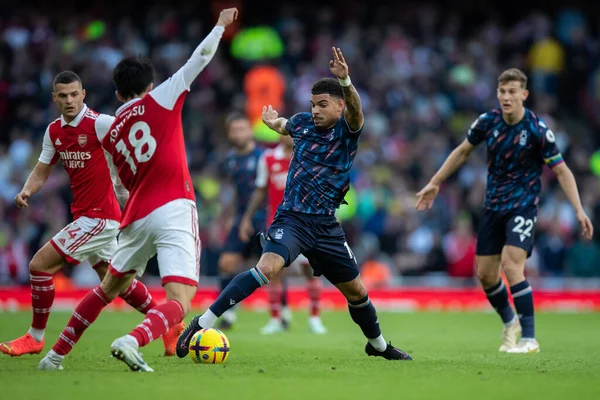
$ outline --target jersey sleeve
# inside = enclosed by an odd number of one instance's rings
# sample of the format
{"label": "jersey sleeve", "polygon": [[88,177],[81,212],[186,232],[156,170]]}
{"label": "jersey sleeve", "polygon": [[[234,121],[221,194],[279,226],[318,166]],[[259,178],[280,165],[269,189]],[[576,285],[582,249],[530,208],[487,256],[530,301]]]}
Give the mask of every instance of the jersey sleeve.
{"label": "jersey sleeve", "polygon": [[363,120],[363,125],[357,130],[353,131],[349,126],[345,118],[342,115],[342,124],[341,124],[344,136],[359,137],[363,130],[364,125],[364,121]]}
{"label": "jersey sleeve", "polygon": [[305,127],[308,123],[312,117],[309,113],[304,112],[295,114],[290,118],[288,120],[285,126],[285,128],[289,135],[293,137]]}
{"label": "jersey sleeve", "polygon": [[562,155],[556,144],[555,134],[546,126],[544,122],[540,120],[539,122],[540,134],[540,146],[542,157],[545,163],[549,168],[553,168],[560,164],[564,162]]}
{"label": "jersey sleeve", "polygon": [[258,161],[257,168],[255,183],[255,188],[264,188],[267,186],[268,178],[268,171],[266,159],[266,153],[263,153],[260,157]]}
{"label": "jersey sleeve", "polygon": [[105,157],[109,168],[111,179],[116,197],[121,207],[124,207],[129,197],[129,193],[123,184],[118,174],[118,170],[116,166],[113,161],[111,154],[105,150],[104,151]]}
{"label": "jersey sleeve", "polygon": [[467,134],[467,139],[472,146],[477,146],[484,141],[486,133],[487,127],[487,112],[479,116],[472,124]]}
{"label": "jersey sleeve", "polygon": [[100,114],[95,121],[95,129],[98,140],[102,143],[103,139],[108,133],[115,119],[115,117],[104,114]]}
{"label": "jersey sleeve", "polygon": [[159,105],[168,110],[173,110],[177,101],[184,92],[189,91],[191,85],[194,80],[212,59],[215,54],[225,28],[216,25],[213,29],[195,50],[184,66],[183,66],[172,76],[150,92],[150,94]]}
{"label": "jersey sleeve", "polygon": [[51,140],[49,130],[49,126],[46,130],[43,140],[42,147],[42,151],[39,158],[39,161],[45,164],[50,164],[55,165],[58,159],[58,155],[55,147]]}

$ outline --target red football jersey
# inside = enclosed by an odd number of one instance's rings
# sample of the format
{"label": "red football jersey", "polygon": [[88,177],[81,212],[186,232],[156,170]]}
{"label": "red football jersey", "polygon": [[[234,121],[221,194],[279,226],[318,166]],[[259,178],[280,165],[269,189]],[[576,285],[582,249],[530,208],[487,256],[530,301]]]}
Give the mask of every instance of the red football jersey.
{"label": "red football jersey", "polygon": [[109,168],[105,154],[99,139],[108,129],[113,121],[113,117],[95,112],[84,105],[83,109],[71,122],[67,123],[62,116],[51,123],[46,130],[43,142],[43,148],[39,161],[46,164],[54,164],[60,159],[69,176],[73,195],[73,201],[71,209],[74,219],[84,216],[91,218],[109,219],[119,221],[121,216],[120,208],[114,191]]}
{"label": "red football jersey", "polygon": [[103,140],[102,145],[111,156],[123,184],[129,192],[129,199],[124,207],[121,228],[125,227],[135,221],[145,217],[156,209],[171,201],[184,198],[195,201],[195,195],[188,167],[182,125],[181,114],[183,103],[189,88],[185,81],[182,73],[178,72],[169,79],[142,98],[136,98],[121,106],[117,111],[115,120]]}
{"label": "red football jersey", "polygon": [[267,187],[267,227],[270,225],[274,218],[278,208],[283,199],[285,190],[291,157],[286,155],[283,146],[277,146],[276,148],[265,151],[259,160],[257,170],[256,187],[262,188]]}

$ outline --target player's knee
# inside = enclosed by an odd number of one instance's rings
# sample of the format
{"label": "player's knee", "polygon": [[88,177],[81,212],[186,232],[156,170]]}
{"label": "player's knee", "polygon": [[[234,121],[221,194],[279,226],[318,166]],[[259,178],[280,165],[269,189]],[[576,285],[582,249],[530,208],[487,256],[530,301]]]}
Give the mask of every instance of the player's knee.
{"label": "player's knee", "polygon": [[108,266],[106,262],[101,262],[94,265],[93,268],[96,273],[102,282],[108,271]]}
{"label": "player's knee", "polygon": [[118,297],[120,293],[130,286],[132,282],[136,275],[130,275],[122,277],[118,277],[111,274],[107,273],[101,283],[100,287],[108,299],[111,301]]}
{"label": "player's knee", "polygon": [[336,284],[336,286],[341,292],[349,302],[355,302],[365,298],[368,294],[368,292],[360,277],[357,277],[351,281],[339,284]]}
{"label": "player's knee", "polygon": [[166,294],[168,300],[175,300],[181,305],[183,312],[184,318],[191,310],[191,302],[196,292],[197,288],[196,286],[187,285],[180,283],[170,282],[165,285]]}
{"label": "player's knee", "polygon": [[279,254],[267,252],[262,255],[257,265],[257,267],[264,276],[270,281],[279,273],[284,266],[285,260]]}
{"label": "player's knee", "polygon": [[53,273],[60,269],[55,266],[50,265],[46,262],[44,262],[43,258],[36,254],[32,259],[29,264],[29,270],[32,272],[40,272]]}
{"label": "player's knee", "polygon": [[477,275],[478,279],[484,288],[490,287],[496,284],[500,278],[500,258],[477,257],[476,261],[477,269]]}
{"label": "player's knee", "polygon": [[502,265],[503,270],[510,285],[513,285],[520,282],[524,280],[525,276],[524,277],[525,264],[520,262],[515,262],[511,260],[503,260]]}
{"label": "player's knee", "polygon": [[477,276],[480,282],[485,289],[494,285],[495,285],[500,277],[498,265],[494,268],[483,266],[477,266]]}

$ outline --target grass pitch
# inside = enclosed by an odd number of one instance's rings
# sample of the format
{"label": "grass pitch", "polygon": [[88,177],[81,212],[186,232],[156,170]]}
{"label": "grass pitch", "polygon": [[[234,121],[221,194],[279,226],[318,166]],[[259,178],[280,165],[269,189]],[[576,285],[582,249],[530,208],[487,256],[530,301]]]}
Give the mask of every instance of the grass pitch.
{"label": "grass pitch", "polygon": [[[412,355],[413,362],[392,362],[364,355],[365,342],[359,329],[345,312],[325,312],[322,317],[330,332],[324,336],[313,336],[308,331],[305,314],[296,313],[290,332],[272,336],[261,336],[257,331],[268,319],[267,313],[242,312],[235,330],[227,332],[233,351],[225,365],[196,365],[189,359],[162,358],[162,343],[158,341],[143,349],[144,359],[157,372],[147,374],[130,372],[123,363],[110,358],[109,347],[113,339],[127,332],[143,319],[136,313],[105,312],[85,334],[64,363],[65,371],[41,372],[36,369],[38,362],[51,347],[69,317],[67,312],[52,313],[46,337],[46,346],[43,354],[16,358],[0,356],[0,399],[71,399],[84,400],[141,399],[145,400],[185,398],[204,399],[304,399],[442,399],[446,400],[459,399],[600,399],[600,314],[538,314],[535,319],[542,353],[522,355],[499,354],[497,350],[501,341],[501,325],[496,314],[460,313],[380,313],[379,317],[385,338]],[[0,313],[0,340],[8,340],[24,333],[30,321],[30,313]]]}

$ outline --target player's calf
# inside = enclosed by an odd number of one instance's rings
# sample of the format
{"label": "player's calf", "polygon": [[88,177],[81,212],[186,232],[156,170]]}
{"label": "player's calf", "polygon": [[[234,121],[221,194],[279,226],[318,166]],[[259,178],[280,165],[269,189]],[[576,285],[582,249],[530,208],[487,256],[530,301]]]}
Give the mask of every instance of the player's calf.
{"label": "player's calf", "polygon": [[349,312],[352,319],[361,329],[368,341],[365,350],[369,356],[380,356],[392,360],[411,360],[412,358],[402,351],[392,346],[386,342],[381,332],[378,319],[375,308],[369,298],[366,288],[358,276],[351,281],[342,283],[337,283],[336,286],[347,299]]}

